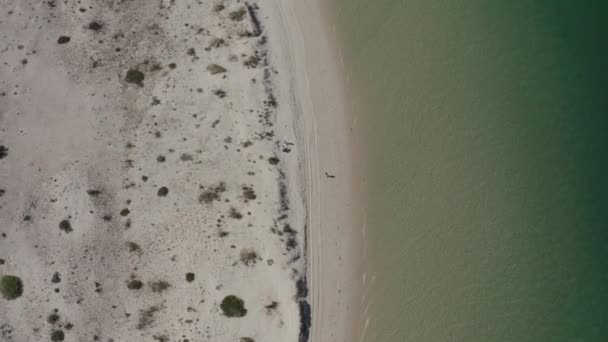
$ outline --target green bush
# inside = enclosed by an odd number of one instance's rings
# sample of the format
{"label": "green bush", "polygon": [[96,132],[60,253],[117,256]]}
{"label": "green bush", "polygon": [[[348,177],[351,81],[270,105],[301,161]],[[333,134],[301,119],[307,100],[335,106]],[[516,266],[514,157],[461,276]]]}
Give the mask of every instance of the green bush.
{"label": "green bush", "polygon": [[19,298],[23,293],[23,282],[19,277],[11,275],[5,275],[0,278],[0,293],[4,299],[9,300],[13,300]]}
{"label": "green bush", "polygon": [[230,317],[242,317],[246,315],[247,311],[244,305],[244,301],[238,297],[233,295],[229,295],[222,300],[220,306],[225,316]]}

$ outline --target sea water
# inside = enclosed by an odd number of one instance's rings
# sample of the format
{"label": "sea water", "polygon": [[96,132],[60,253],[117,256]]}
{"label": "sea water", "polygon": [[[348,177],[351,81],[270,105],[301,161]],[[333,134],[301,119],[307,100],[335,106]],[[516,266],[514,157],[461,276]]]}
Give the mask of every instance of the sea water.
{"label": "sea water", "polygon": [[608,341],[608,1],[358,0],[332,0],[328,3],[337,29],[347,73],[354,85],[349,91],[349,100],[357,102],[359,126],[368,146],[368,246],[370,253],[370,273],[374,278],[367,290],[371,307],[365,341]]}

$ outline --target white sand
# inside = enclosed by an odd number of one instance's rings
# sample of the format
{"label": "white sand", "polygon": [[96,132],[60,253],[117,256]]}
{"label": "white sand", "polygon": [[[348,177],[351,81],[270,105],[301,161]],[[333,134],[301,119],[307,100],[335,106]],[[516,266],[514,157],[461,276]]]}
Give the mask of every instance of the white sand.
{"label": "white sand", "polygon": [[[291,2],[260,1],[257,5],[235,0],[214,2],[157,0],[55,2],[8,0],[0,16],[0,106],[0,144],[9,149],[0,162],[0,233],[0,275],[18,275],[24,282],[23,296],[14,300],[0,299],[0,338],[9,341],[44,341],[55,331],[63,331],[66,341],[138,341],[142,340],[195,341],[296,341],[306,334],[301,315],[309,299],[313,309],[312,341],[352,341],[357,334],[359,306],[357,267],[364,254],[357,243],[361,226],[355,224],[353,182],[348,116],[342,104],[337,72],[330,69],[334,59],[322,31],[300,30],[302,20],[320,22],[317,8]],[[238,295],[248,311],[244,317],[227,318],[219,306],[226,295]],[[142,71],[146,76],[140,85],[125,81],[129,69]],[[213,63],[227,70],[214,75],[207,69]],[[142,289],[128,289],[133,280],[142,281]],[[311,293],[300,286],[307,275]],[[59,227],[63,220],[69,221],[71,232]],[[55,311],[59,321],[50,324],[47,319]],[[102,25],[97,31],[88,27],[93,20]],[[71,37],[69,43],[57,44],[62,35]],[[155,290],[163,281],[170,285],[166,290]],[[247,188],[255,191],[255,198],[247,199]],[[194,281],[186,281],[186,273],[194,272]],[[259,36],[254,18],[261,20]],[[236,10],[247,9],[240,19]],[[253,254],[253,261],[241,258]],[[163,197],[161,187],[169,189]]]}
{"label": "white sand", "polygon": [[366,278],[364,263],[366,259],[365,238],[365,204],[364,200],[365,180],[363,142],[358,141],[356,121],[352,114],[354,103],[346,101],[344,87],[349,87],[347,74],[343,65],[330,17],[322,14],[324,9],[318,1],[287,0],[278,2],[283,25],[288,28],[283,38],[287,43],[279,44],[290,49],[287,60],[291,68],[290,88],[295,92],[297,132],[301,134],[304,155],[307,162],[307,206],[309,217],[309,275],[312,294],[311,299],[313,315],[311,341],[363,341]]}

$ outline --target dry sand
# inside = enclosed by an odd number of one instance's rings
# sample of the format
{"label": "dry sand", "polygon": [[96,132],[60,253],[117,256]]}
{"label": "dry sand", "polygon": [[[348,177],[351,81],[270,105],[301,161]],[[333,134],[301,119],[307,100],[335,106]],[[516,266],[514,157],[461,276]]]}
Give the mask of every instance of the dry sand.
{"label": "dry sand", "polygon": [[[351,341],[356,336],[359,307],[357,266],[364,253],[359,249],[352,182],[349,122],[340,97],[338,74],[329,69],[334,62],[328,40],[311,38],[324,32],[300,30],[302,23],[320,23],[318,8],[289,1],[182,1],[163,0],[45,1],[8,0],[0,16],[0,144],[6,148],[0,160],[0,275],[16,275],[23,280],[23,294],[15,300],[0,299],[0,340],[5,341],[42,341],[63,338],[67,341],[307,341],[312,303],[312,341]],[[219,304],[230,294],[242,299],[247,312],[241,317],[227,317]]]}

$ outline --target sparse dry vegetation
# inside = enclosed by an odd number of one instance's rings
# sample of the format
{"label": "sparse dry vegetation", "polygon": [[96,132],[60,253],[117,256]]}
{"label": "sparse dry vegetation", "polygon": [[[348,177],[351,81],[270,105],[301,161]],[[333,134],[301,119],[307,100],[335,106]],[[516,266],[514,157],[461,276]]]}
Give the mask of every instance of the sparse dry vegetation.
{"label": "sparse dry vegetation", "polygon": [[226,191],[226,187],[224,182],[220,182],[217,186],[213,186],[202,192],[199,197],[199,202],[207,204],[210,204],[215,201],[219,201],[221,197],[221,193],[222,194]]}
{"label": "sparse dry vegetation", "polygon": [[151,287],[152,292],[159,293],[163,292],[170,288],[171,286],[171,284],[166,281],[160,280],[162,281],[158,281],[150,282],[149,285],[150,289]]}
{"label": "sparse dry vegetation", "polygon": [[138,330],[142,330],[146,328],[151,326],[154,322],[155,317],[153,316],[157,313],[163,308],[159,306],[152,306],[145,310],[141,310],[140,313],[138,323],[136,327]]}
{"label": "sparse dry vegetation", "polygon": [[240,253],[240,261],[247,266],[252,266],[256,264],[258,259],[258,256],[256,252],[252,249],[242,249]]}
{"label": "sparse dry vegetation", "polygon": [[228,15],[229,18],[234,21],[242,21],[246,14],[246,9],[244,8],[238,8],[240,9],[230,12]]}

